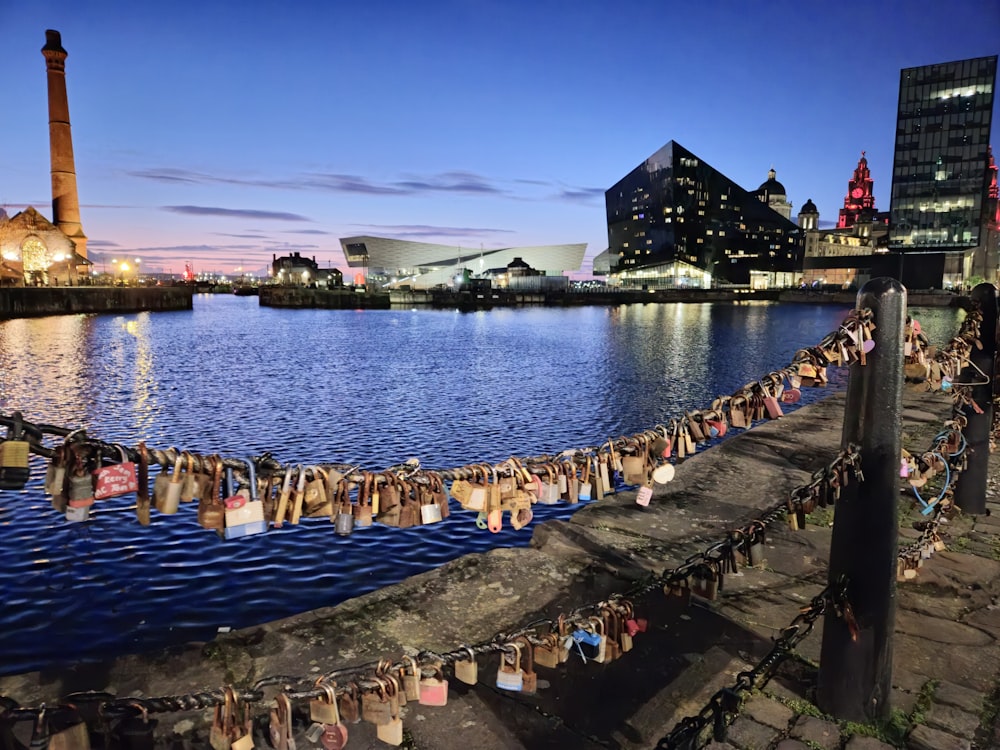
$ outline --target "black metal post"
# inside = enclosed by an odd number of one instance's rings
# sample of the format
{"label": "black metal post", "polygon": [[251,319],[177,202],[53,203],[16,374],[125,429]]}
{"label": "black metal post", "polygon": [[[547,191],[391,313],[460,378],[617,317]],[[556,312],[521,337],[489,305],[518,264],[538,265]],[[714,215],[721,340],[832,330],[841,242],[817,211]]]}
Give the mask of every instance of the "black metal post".
{"label": "black metal post", "polygon": [[967,465],[957,480],[955,491],[955,504],[967,514],[982,515],[986,510],[986,495],[990,432],[992,427],[995,368],[995,357],[997,349],[997,321],[998,313],[997,290],[991,283],[981,283],[972,290],[971,296],[973,303],[978,303],[983,318],[980,327],[981,350],[973,348],[970,358],[972,364],[963,369],[959,377],[960,383],[979,383],[971,388],[971,396],[983,413],[977,413],[972,407],[965,407],[963,411],[969,422],[963,432],[966,441]]}
{"label": "black metal post", "polygon": [[842,444],[859,443],[864,482],[849,482],[836,504],[829,565],[829,579],[832,584],[844,576],[848,578],[847,596],[857,623],[857,640],[844,620],[831,611],[825,615],[817,697],[820,708],[839,719],[867,723],[889,718],[892,677],[892,649],[896,602],[899,472],[901,450],[903,363],[903,340],[906,311],[906,289],[893,278],[874,278],[864,285],[857,296],[857,308],[873,310],[875,348],[867,356],[867,365],[852,364],[847,392]]}

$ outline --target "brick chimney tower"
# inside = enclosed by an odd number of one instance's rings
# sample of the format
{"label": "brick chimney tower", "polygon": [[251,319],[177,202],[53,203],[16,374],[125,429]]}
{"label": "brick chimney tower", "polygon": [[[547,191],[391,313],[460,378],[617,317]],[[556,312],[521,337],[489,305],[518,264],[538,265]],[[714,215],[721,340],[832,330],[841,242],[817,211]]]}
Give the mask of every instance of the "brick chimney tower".
{"label": "brick chimney tower", "polygon": [[58,31],[46,30],[46,43],[41,51],[46,61],[48,92],[53,221],[73,242],[77,253],[83,257],[87,257],[86,239],[80,221],[80,215],[65,77],[65,60],[68,54],[61,44],[61,36]]}

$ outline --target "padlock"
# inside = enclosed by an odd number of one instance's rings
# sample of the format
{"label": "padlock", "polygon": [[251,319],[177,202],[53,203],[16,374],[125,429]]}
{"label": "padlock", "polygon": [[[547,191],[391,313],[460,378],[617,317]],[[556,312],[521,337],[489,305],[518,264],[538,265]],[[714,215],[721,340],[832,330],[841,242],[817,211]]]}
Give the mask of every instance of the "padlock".
{"label": "padlock", "polygon": [[[89,734],[87,727],[74,707],[66,705],[49,711],[49,739],[47,745],[39,745],[49,750],[90,750],[91,746]],[[33,740],[31,747],[36,747]]]}
{"label": "padlock", "polygon": [[514,650],[513,659],[513,663],[508,665],[508,654],[501,652],[499,665],[496,678],[496,687],[509,691],[520,692],[523,686],[523,672],[521,666],[521,648],[519,644],[512,643],[507,645]]}
{"label": "padlock", "polygon": [[181,472],[183,461],[179,454],[174,463],[173,473],[170,477],[157,508],[162,514],[174,514],[178,511],[180,502],[183,479]]}
{"label": "padlock", "polygon": [[321,679],[316,683],[316,687],[325,692],[323,697],[310,700],[310,717],[311,721],[323,724],[335,724],[341,721],[336,692],[336,683],[329,683]]}
{"label": "padlock", "polygon": [[538,685],[537,678],[537,674],[534,670],[534,652],[532,644],[525,635],[517,639],[516,643],[521,646],[521,654],[524,660],[521,692],[529,694],[533,694],[537,692]]}
{"label": "padlock", "polygon": [[380,677],[373,677],[379,687],[362,694],[362,719],[371,723],[378,725],[389,723],[391,716],[388,694],[386,690],[386,683]]}
{"label": "padlock", "polygon": [[323,733],[320,737],[320,743],[325,750],[342,750],[347,743],[348,737],[347,727],[343,723],[330,725],[323,725]]}
{"label": "padlock", "polygon": [[254,750],[254,744],[252,730],[253,725],[248,703],[243,704],[242,717],[239,717],[240,709],[240,702],[233,688],[228,688],[233,694],[233,722],[231,732],[231,750]]}
{"label": "padlock", "polygon": [[653,479],[651,475],[639,489],[636,494],[635,501],[637,505],[645,507],[649,505],[652,497],[653,487],[652,489]]}
{"label": "padlock", "polygon": [[0,441],[0,490],[22,490],[30,477],[29,460],[29,442],[23,439],[23,420],[21,412],[15,411],[12,416],[13,420],[5,440]]}
{"label": "padlock", "polygon": [[[60,505],[65,506],[64,486],[66,473],[66,447],[61,445],[54,448],[52,457],[47,467],[44,483],[44,492],[53,497],[53,505],[58,510]],[[57,497],[62,499],[57,501]],[[66,507],[62,507],[63,512]]]}
{"label": "padlock", "polygon": [[403,687],[408,701],[418,701],[421,695],[420,680],[420,671],[415,660],[410,656],[404,656],[402,660],[410,666],[410,672],[403,671]]}
{"label": "padlock", "polygon": [[297,468],[297,482],[292,495],[289,523],[297,526],[303,513],[304,505],[306,481],[306,468],[300,464]]}
{"label": "padlock", "polygon": [[475,685],[478,681],[478,668],[475,654],[469,647],[463,647],[465,651],[469,654],[469,660],[457,660],[454,665],[455,677],[462,682],[469,685]]}
{"label": "padlock", "polygon": [[224,702],[216,705],[212,724],[209,735],[209,743],[213,750],[231,750],[233,730],[235,722],[233,712],[233,704],[235,696],[231,688],[227,686],[224,690]]}
{"label": "padlock", "polygon": [[323,468],[317,465],[307,467],[307,473],[311,473],[313,479],[307,479],[304,489],[303,500],[303,514],[307,517],[319,517],[328,516],[333,522],[336,511],[333,507],[327,491],[328,474]]}
{"label": "padlock", "polygon": [[[79,469],[74,469],[69,480],[69,490],[68,505],[65,518],[71,522],[80,522],[85,521],[89,518],[90,510],[94,502],[93,491],[93,479],[85,465],[79,464]],[[86,472],[81,474],[75,472],[79,470]]]}
{"label": "padlock", "polygon": [[666,484],[673,480],[675,473],[674,465],[668,462],[663,462],[654,468],[651,475],[652,480],[658,484]]}
{"label": "padlock", "polygon": [[182,478],[182,484],[180,496],[181,502],[190,502],[199,498],[198,492],[199,488],[199,475],[194,472],[194,457],[192,453],[188,451],[183,451],[182,457],[185,467],[185,471]]}
{"label": "padlock", "polygon": [[594,629],[599,640],[599,644],[597,648],[597,653],[592,659],[598,663],[604,663],[609,661],[607,646],[608,641],[607,632],[604,626],[603,620],[599,617],[591,617],[589,619]]}
{"label": "padlock", "polygon": [[621,622],[616,612],[609,607],[605,607],[600,610],[601,614],[601,618],[606,636],[605,653],[605,662],[610,662],[615,660],[621,656],[622,651],[620,638],[621,630]]}
{"label": "padlock", "polygon": [[287,518],[292,491],[291,483],[294,475],[294,469],[290,464],[286,469],[284,475],[273,520],[275,528],[281,528]]}
{"label": "padlock", "polygon": [[322,732],[319,739],[324,748],[332,748],[336,750],[343,747],[348,742],[348,731],[346,725],[342,722],[338,707],[338,702],[335,685],[321,680],[316,684],[323,689],[325,694],[325,699],[314,700],[310,702],[310,715],[312,720],[322,725]]}
{"label": "padlock", "polygon": [[115,445],[119,452],[119,463],[98,467],[94,473],[94,496],[96,500],[123,496],[138,491],[136,464],[128,460],[126,452],[123,446]]}
{"label": "padlock", "polygon": [[365,480],[357,485],[357,502],[352,504],[350,498],[350,490],[353,485],[346,477],[341,481],[339,486],[342,497],[342,505],[350,509],[354,517],[354,527],[370,527],[374,521],[374,517],[378,512],[379,496],[377,492],[372,493],[372,481],[370,473],[364,472]]}
{"label": "padlock", "polygon": [[591,500],[592,494],[591,474],[590,471],[592,461],[590,457],[584,457],[579,482],[578,499],[585,502]]}
{"label": "padlock", "polygon": [[223,463],[221,457],[216,455],[204,459],[211,472],[211,484],[208,490],[201,493],[197,515],[198,523],[204,528],[223,532],[225,525],[225,506],[221,500],[220,495],[221,479],[223,471]]}
{"label": "padlock", "polygon": [[[348,489],[348,479],[340,479],[337,485],[336,500],[337,513],[335,519],[335,533],[342,536],[346,536],[352,533],[356,522],[355,509],[352,505]],[[362,498],[359,491],[359,502],[357,507],[361,509],[368,508],[367,519],[367,525],[371,525],[372,520],[370,508],[367,504],[362,505]],[[363,523],[363,512],[360,519]]]}
{"label": "padlock", "polygon": [[714,566],[707,564],[703,564],[695,568],[692,574],[692,593],[708,600],[716,600],[719,586],[719,574]]}
{"label": "padlock", "polygon": [[763,563],[764,541],[765,526],[760,522],[753,522],[744,543],[746,562],[751,567],[758,567]]}
{"label": "padlock", "polygon": [[550,633],[541,637],[541,643],[536,646],[533,654],[534,660],[536,665],[552,668],[557,667],[560,662],[560,646],[558,634],[554,633]]}
{"label": "padlock", "polygon": [[138,713],[122,719],[115,728],[114,733],[124,750],[154,750],[155,746],[154,733],[158,723],[156,719],[149,719],[148,712],[145,706],[136,703],[132,706],[137,709]]}
{"label": "padlock", "polygon": [[556,504],[560,502],[561,496],[557,475],[551,464],[546,464],[541,468],[544,472],[544,476],[534,475],[537,489],[537,502],[541,504]]}
{"label": "padlock", "polygon": [[783,412],[778,401],[773,392],[764,385],[762,380],[758,382],[763,402],[764,408],[769,419],[776,419],[783,416]]}
{"label": "padlock", "polygon": [[138,454],[137,477],[136,518],[140,525],[148,527],[151,523],[151,500],[149,492],[149,478],[148,474],[149,458],[148,451],[144,442],[140,441],[137,450]]}
{"label": "padlock", "polygon": [[268,732],[271,738],[271,746],[276,750],[295,750],[295,740],[292,730],[292,703],[285,693],[278,693],[274,698],[275,707],[271,709],[270,720],[268,724]]}
{"label": "padlock", "polygon": [[425,525],[442,521],[443,519],[440,507],[428,493],[427,495],[422,497],[420,507],[421,523]]}
{"label": "padlock", "polygon": [[397,681],[390,675],[386,675],[390,710],[390,721],[376,726],[376,736],[380,740],[394,746],[400,746],[403,741],[403,726],[400,716],[400,706],[399,697],[401,690]]}
{"label": "padlock", "polygon": [[594,659],[597,654],[601,641],[598,635],[582,628],[578,628],[563,640],[563,647],[575,652],[583,659],[584,663]]}
{"label": "padlock", "polygon": [[419,682],[419,698],[418,702],[423,705],[434,706],[444,706],[447,704],[448,688],[448,683],[439,665],[434,665],[434,675],[431,677],[422,677]]}
{"label": "padlock", "polygon": [[349,682],[341,692],[338,701],[338,707],[341,723],[357,724],[361,721],[360,710],[360,693],[358,687],[354,682]]}

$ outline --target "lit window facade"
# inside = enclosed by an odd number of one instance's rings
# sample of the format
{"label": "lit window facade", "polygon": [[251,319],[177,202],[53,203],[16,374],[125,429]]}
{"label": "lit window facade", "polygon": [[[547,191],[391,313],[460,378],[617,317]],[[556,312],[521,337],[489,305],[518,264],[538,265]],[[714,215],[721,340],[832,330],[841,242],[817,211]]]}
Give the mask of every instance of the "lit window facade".
{"label": "lit window facade", "polygon": [[946,252],[975,248],[980,244],[987,185],[987,165],[998,56],[991,56],[901,70],[890,211],[891,215],[889,248],[905,252]]}
{"label": "lit window facade", "polygon": [[[711,279],[725,284],[750,285],[752,271],[790,278],[802,266],[802,236],[798,227],[686,149],[671,141],[605,192],[610,256],[613,264],[610,270],[622,286],[645,286],[659,288],[690,284],[693,279]],[[680,276],[678,268],[697,271]]]}

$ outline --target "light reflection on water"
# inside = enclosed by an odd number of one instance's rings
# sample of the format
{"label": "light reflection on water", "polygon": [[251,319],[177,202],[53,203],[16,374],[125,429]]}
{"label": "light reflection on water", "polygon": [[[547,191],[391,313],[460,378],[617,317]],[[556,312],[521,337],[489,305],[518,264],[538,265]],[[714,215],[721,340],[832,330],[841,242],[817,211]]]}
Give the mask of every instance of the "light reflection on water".
{"label": "light reflection on water", "polygon": [[[21,410],[30,421],[85,427],[102,440],[241,456],[269,451],[281,462],[351,462],[377,469],[417,455],[426,467],[442,468],[600,444],[610,436],[633,433],[709,401],[790,360],[798,348],[814,344],[841,322],[847,307],[767,304],[650,304],[615,307],[500,309],[488,312],[283,310],[259,307],[257,297],[199,295],[191,312],[19,319],[0,323],[0,411]],[[193,505],[144,529],[127,510],[99,513],[88,524],[66,524],[41,493],[43,463],[33,459],[33,478],[25,492],[0,492],[0,579],[6,605],[0,613],[0,674],[211,637],[218,626],[242,627],[344,600],[441,564],[465,552],[528,544],[531,529],[494,535],[476,529],[471,514],[456,512],[444,524],[404,530],[372,526],[343,539],[333,534],[329,520],[313,519],[259,536],[225,543],[197,525]],[[932,341],[945,341],[957,331],[960,313],[937,309],[916,311]],[[572,514],[568,506],[538,507],[536,521]],[[803,403],[810,403],[828,391],[804,390]],[[843,385],[843,372],[831,370],[833,388]],[[129,500],[106,501],[105,508],[127,508]]]}

